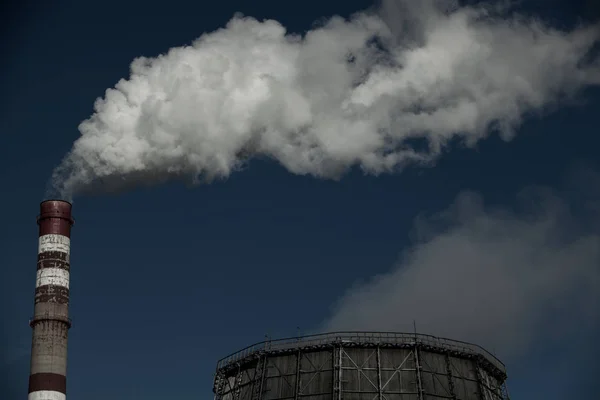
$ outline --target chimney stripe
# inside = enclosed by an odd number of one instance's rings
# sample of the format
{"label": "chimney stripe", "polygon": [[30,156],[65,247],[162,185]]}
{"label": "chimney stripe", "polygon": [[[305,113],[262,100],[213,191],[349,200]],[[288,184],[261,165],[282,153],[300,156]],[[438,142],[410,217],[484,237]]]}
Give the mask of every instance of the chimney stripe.
{"label": "chimney stripe", "polygon": [[44,268],[37,271],[36,288],[42,286],[51,285],[60,286],[69,289],[69,280],[70,274],[68,270],[61,268]]}
{"label": "chimney stripe", "polygon": [[61,286],[46,285],[36,288],[35,293],[35,304],[40,303],[49,303],[68,304],[69,300],[69,289]]}
{"label": "chimney stripe", "polygon": [[[49,258],[47,259],[38,259],[37,269],[39,270],[45,268],[59,268],[64,269],[68,271],[70,268],[70,263],[67,261],[62,260],[57,258]],[[46,254],[48,253],[41,253],[40,256]]]}
{"label": "chimney stripe", "polygon": [[64,235],[56,234],[47,234],[39,237],[39,242],[38,253],[53,251],[60,251],[66,253],[70,253],[70,238]]}
{"label": "chimney stripe", "polygon": [[38,253],[38,262],[46,261],[47,260],[58,260],[66,262],[70,262],[70,260],[69,253],[64,252],[60,251],[45,251],[47,252]]}
{"label": "chimney stripe", "polygon": [[30,393],[38,391],[52,391],[61,393],[66,395],[66,378],[64,375],[53,373],[35,373],[30,375],[29,380],[29,391]]}
{"label": "chimney stripe", "polygon": [[38,391],[29,393],[28,398],[28,400],[66,400],[66,394],[55,391],[41,390],[43,391]]}

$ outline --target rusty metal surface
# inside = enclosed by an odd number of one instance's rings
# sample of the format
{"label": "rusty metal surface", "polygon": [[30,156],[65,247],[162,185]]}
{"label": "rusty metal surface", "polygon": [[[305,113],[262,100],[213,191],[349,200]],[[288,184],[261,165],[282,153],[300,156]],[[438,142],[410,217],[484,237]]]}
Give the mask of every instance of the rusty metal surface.
{"label": "rusty metal surface", "polygon": [[46,200],[40,204],[40,213],[37,219],[37,222],[39,226],[39,234],[40,236],[48,234],[59,234],[70,237],[70,231],[74,221],[71,214],[72,206],[69,202],[58,200]]}
{"label": "rusty metal surface", "polygon": [[72,221],[71,211],[72,207],[71,203],[63,200],[46,200],[40,203],[40,219],[51,217],[62,218]]}

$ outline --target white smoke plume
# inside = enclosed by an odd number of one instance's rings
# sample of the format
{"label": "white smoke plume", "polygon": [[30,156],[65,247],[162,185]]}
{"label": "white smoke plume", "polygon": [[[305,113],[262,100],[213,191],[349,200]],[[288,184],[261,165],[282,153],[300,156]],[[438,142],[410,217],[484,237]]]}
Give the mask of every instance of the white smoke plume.
{"label": "white smoke plume", "polygon": [[[222,29],[203,35],[189,46],[174,48],[155,58],[140,57],[132,62],[130,79],[122,80],[95,102],[95,113],[79,125],[81,136],[53,175],[52,188],[65,198],[99,185],[106,191],[143,183],[150,184],[174,178],[196,182],[225,177],[253,158],[272,158],[293,173],[335,179],[355,165],[372,174],[395,171],[414,163],[433,163],[453,137],[471,146],[494,131],[509,139],[526,113],[538,112],[592,84],[600,84],[600,62],[588,53],[598,41],[599,26],[582,26],[567,33],[499,7],[481,5],[460,7],[451,1],[419,1],[385,1],[376,11],[359,13],[347,20],[337,17],[302,35],[289,34],[276,20],[258,21],[249,17],[236,16]],[[413,139],[420,139],[419,147],[411,146]]]}
{"label": "white smoke plume", "polygon": [[[526,354],[542,337],[546,345],[578,340],[576,336],[600,332],[600,205],[598,193],[578,189],[565,196],[539,188],[530,188],[521,195],[521,208],[516,210],[486,207],[481,196],[470,192],[461,193],[449,209],[433,217],[417,219],[416,242],[406,250],[398,264],[388,272],[371,278],[348,290],[333,308],[331,317],[319,328],[324,331],[362,330],[412,332],[414,319],[420,332],[474,342],[497,352],[506,362]],[[585,186],[600,185],[600,175],[587,171]],[[579,197],[585,201],[572,201]]]}

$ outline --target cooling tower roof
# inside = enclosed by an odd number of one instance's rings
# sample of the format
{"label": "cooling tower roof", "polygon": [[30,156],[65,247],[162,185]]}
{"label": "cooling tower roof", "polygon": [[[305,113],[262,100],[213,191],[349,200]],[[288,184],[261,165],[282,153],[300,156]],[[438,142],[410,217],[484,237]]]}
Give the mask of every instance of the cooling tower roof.
{"label": "cooling tower roof", "polygon": [[382,332],[333,332],[315,335],[260,342],[238,351],[218,361],[213,390],[217,400],[230,400],[259,399],[272,400],[305,397],[321,400],[375,398],[382,400],[421,399],[431,396],[470,400],[507,398],[505,391],[506,370],[504,364],[492,354],[480,346],[465,342],[421,334]]}

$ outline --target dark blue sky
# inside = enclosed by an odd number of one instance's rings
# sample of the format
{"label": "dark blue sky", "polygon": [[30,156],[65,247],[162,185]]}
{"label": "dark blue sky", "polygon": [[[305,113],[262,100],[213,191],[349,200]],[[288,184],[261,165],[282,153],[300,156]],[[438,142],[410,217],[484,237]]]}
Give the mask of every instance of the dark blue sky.
{"label": "dark blue sky", "polygon": [[[527,119],[516,138],[507,144],[494,136],[482,142],[476,150],[455,149],[443,157],[435,168],[411,169],[399,175],[364,176],[356,170],[338,182],[295,176],[271,162],[253,162],[250,168],[212,185],[189,188],[175,183],[118,194],[76,198],[74,205],[75,224],[73,234],[69,353],[68,391],[70,399],[144,399],[209,398],[216,361],[234,350],[263,339],[266,333],[279,338],[314,329],[328,317],[334,301],[356,282],[389,270],[408,243],[415,216],[445,210],[462,189],[478,191],[488,203],[510,207],[521,190],[533,184],[559,188],[572,168],[582,163],[600,170],[598,126],[600,93],[594,89],[584,92],[581,103]],[[139,55],[154,56],[224,25],[236,11],[256,17],[277,19],[291,31],[305,32],[316,19],[334,14],[347,15],[371,5],[371,1],[246,2],[227,0],[211,3],[172,0],[168,2],[107,0],[102,2],[65,1],[51,5],[40,2],[5,9],[12,20],[2,28],[2,91],[0,111],[1,147],[0,172],[4,190],[0,202],[4,227],[1,235],[3,311],[5,361],[2,368],[9,371],[12,385],[3,399],[14,400],[26,397],[31,331],[27,323],[33,308],[37,227],[34,221],[48,177],[79,135],[77,124],[91,114],[94,100],[128,73],[130,62]],[[593,399],[594,371],[580,372],[580,366],[559,366],[546,374],[556,351],[541,347],[527,361],[508,365],[509,387],[514,398]],[[598,10],[586,2],[549,1],[538,12],[568,25],[586,10],[588,17]],[[578,348],[582,360],[599,353],[597,348]],[[554,388],[547,380],[557,378],[564,382]],[[525,3],[533,10],[542,2]]]}

